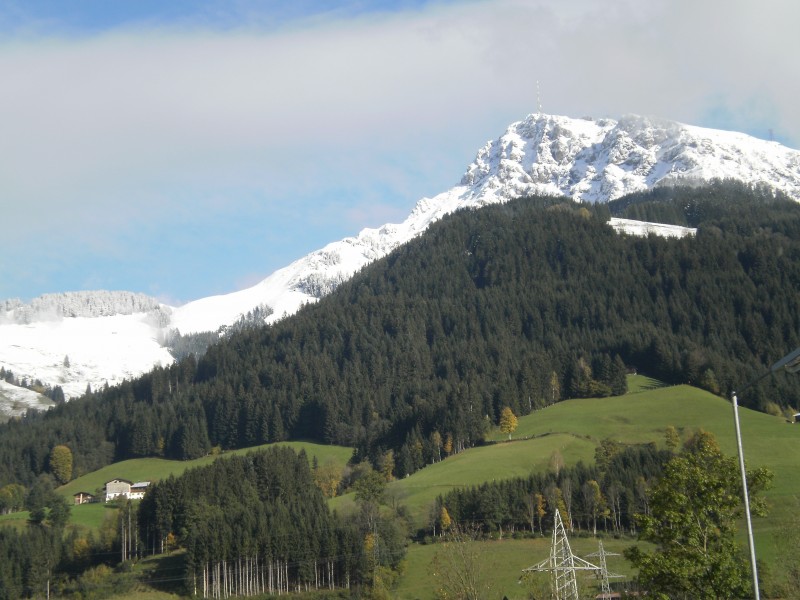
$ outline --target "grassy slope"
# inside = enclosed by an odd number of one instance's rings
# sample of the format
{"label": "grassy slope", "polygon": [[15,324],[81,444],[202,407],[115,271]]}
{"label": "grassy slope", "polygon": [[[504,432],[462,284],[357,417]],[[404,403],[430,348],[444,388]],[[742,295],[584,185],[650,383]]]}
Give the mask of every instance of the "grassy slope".
{"label": "grassy slope", "polygon": [[[388,487],[388,494],[407,506],[413,516],[415,526],[421,527],[425,525],[430,508],[437,496],[445,494],[453,488],[474,485],[489,481],[528,475],[531,471],[545,469],[553,451],[559,449],[567,462],[574,463],[580,460],[593,460],[594,444],[590,441],[564,432],[539,438],[472,448],[426,468],[405,479],[392,482]],[[333,507],[346,512],[352,505],[352,493],[330,501]]]}
{"label": "grassy slope", "polygon": [[[736,451],[732,409],[729,401],[689,386],[674,386],[607,399],[572,400],[555,405],[522,418],[514,437],[531,436],[568,429],[576,435],[586,435],[597,441],[607,437],[627,443],[654,441],[662,443],[665,426],[673,425],[685,436],[700,428],[711,431],[718,439],[723,452],[735,457]],[[758,537],[759,553],[769,558],[773,553],[773,543],[767,533],[773,531],[795,511],[794,498],[800,495],[800,482],[794,474],[800,461],[800,426],[789,424],[783,419],[747,409],[740,409],[741,428],[746,461],[749,467],[766,466],[775,473],[773,488],[766,493],[772,507],[768,519],[757,519],[754,523]]]}
{"label": "grassy slope", "polygon": [[[488,583],[490,587],[487,597],[526,600],[530,598],[532,583],[520,580],[523,569],[539,563],[549,555],[550,537],[532,539],[507,539],[475,543],[474,551],[478,560],[480,578]],[[433,598],[437,583],[437,554],[447,551],[442,543],[423,545],[414,545],[409,549],[405,573],[393,593],[393,599],[406,600]],[[574,554],[585,556],[598,551],[598,541],[590,538],[571,539],[570,545]],[[607,567],[610,573],[619,574],[630,578],[633,574],[630,566],[622,556],[608,556]],[[604,539],[604,548],[607,553],[621,553],[631,542],[624,540]],[[587,586],[596,584],[594,577],[590,574],[586,582]],[[538,575],[540,580],[546,576]]]}
{"label": "grassy slope", "polygon": [[[571,438],[586,444],[579,453],[563,452],[566,464],[572,464],[576,458],[592,459],[594,444],[606,437],[626,443],[663,442],[664,427],[674,425],[685,437],[700,427],[716,434],[724,453],[736,454],[732,411],[729,401],[688,386],[677,386],[653,389],[616,398],[571,400],[554,405],[521,418],[513,441],[471,450],[420,472],[394,486],[408,491],[409,505],[423,494],[416,491],[425,482],[436,483],[434,467],[447,474],[449,462],[464,461],[462,484],[471,485],[488,479],[512,477],[523,468],[523,458],[538,469],[546,468],[552,447],[546,442]],[[769,563],[775,559],[779,550],[781,526],[796,514],[795,498],[800,496],[800,480],[793,475],[800,460],[800,426],[790,425],[783,419],[741,408],[742,435],[748,466],[767,466],[775,473],[774,486],[767,494],[770,504],[770,516],[754,521],[759,558]],[[491,548],[486,557],[494,566],[488,570],[498,597],[528,597],[516,582],[522,569],[548,557],[549,540],[503,540],[489,543]],[[397,592],[398,598],[432,598],[436,582],[429,567],[437,546],[412,545],[409,550],[407,575],[401,579]],[[606,549],[611,550],[629,546],[631,541],[606,540]],[[619,566],[609,563],[609,569],[625,572],[626,567],[622,559]],[[504,440],[508,437],[498,431],[491,434],[490,439]],[[656,387],[645,383],[642,388]],[[574,552],[580,554],[577,544]]]}
{"label": "grassy slope", "polygon": [[[544,410],[519,419],[519,426],[509,443],[505,434],[495,431],[487,439],[499,443],[470,449],[446,459],[442,462],[431,465],[407,478],[389,483],[388,495],[406,505],[412,513],[415,527],[423,527],[426,523],[429,510],[437,496],[445,494],[453,488],[471,486],[494,480],[525,476],[532,471],[542,471],[548,467],[550,457],[555,450],[559,451],[568,466],[579,461],[590,462],[594,460],[594,449],[598,441],[607,435],[591,436],[592,427],[583,427],[580,432],[573,429],[572,417],[561,411],[547,413],[551,418],[547,429],[543,429],[534,416],[545,414]],[[629,376],[629,388],[639,391],[663,387],[660,382],[643,376]],[[331,507],[344,513],[354,509],[353,494],[347,494],[329,501]],[[657,437],[663,437],[663,430]]]}

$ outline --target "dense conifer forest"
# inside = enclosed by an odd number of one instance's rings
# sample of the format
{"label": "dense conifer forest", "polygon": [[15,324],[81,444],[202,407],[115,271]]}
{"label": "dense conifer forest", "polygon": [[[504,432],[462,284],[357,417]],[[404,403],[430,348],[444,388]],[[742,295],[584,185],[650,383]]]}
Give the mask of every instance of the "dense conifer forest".
{"label": "dense conifer forest", "polygon": [[[428,232],[345,282],[331,295],[272,326],[238,331],[207,351],[115,387],[99,390],[45,412],[0,426],[0,486],[13,482],[28,486],[49,469],[48,457],[53,447],[62,443],[73,451],[75,476],[116,460],[152,455],[186,459],[206,454],[212,447],[233,448],[292,438],[308,438],[357,447],[357,460],[368,459],[377,466],[392,449],[396,477],[410,473],[447,454],[477,444],[506,405],[519,415],[565,398],[624,393],[624,371],[633,368],[670,382],[687,382],[724,395],[800,343],[800,206],[790,200],[728,182],[700,188],[664,188],[601,206],[581,205],[562,198],[530,198],[452,215],[431,227]],[[617,235],[606,222],[609,213],[697,225],[697,235],[679,239]],[[747,402],[765,411],[798,404],[798,391],[769,380],[748,394]]]}
{"label": "dense conifer forest", "polygon": [[360,502],[360,512],[346,520],[330,513],[322,494],[314,484],[307,456],[287,448],[273,448],[267,451],[216,461],[212,466],[188,471],[183,476],[156,483],[141,502],[138,511],[139,540],[145,552],[160,553],[166,551],[169,538],[176,532],[182,546],[186,548],[187,590],[202,597],[219,598],[234,595],[276,594],[296,591],[348,589],[367,583],[375,568],[395,569],[405,554],[406,530],[397,521],[384,515],[366,501]]}

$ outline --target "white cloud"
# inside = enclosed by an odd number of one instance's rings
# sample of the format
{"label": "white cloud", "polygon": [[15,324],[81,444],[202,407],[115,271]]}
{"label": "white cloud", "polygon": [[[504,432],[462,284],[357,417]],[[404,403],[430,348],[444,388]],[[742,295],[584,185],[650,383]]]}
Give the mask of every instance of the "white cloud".
{"label": "white cloud", "polygon": [[[119,241],[114,232],[158,218],[181,222],[202,210],[223,213],[218,204],[262,214],[276,204],[296,199],[299,214],[342,202],[335,194],[346,188],[364,205],[383,186],[410,207],[422,194],[433,195],[454,182],[483,141],[500,134],[505,125],[536,109],[536,80],[541,82],[543,110],[560,114],[601,116],[637,112],[701,124],[719,111],[743,130],[768,126],[796,145],[800,137],[800,118],[795,107],[800,85],[796,56],[800,56],[800,38],[793,29],[800,18],[795,2],[775,0],[757,4],[741,0],[720,5],[709,0],[644,2],[620,0],[574,2],[502,0],[434,5],[419,10],[314,20],[280,30],[155,28],[122,29],[88,37],[21,37],[0,43],[0,186],[5,214],[19,224],[0,243],[0,253],[17,252],[26,238],[63,229],[78,233],[79,242],[109,249]],[[355,209],[365,220],[352,233],[385,212]],[[349,227],[348,211],[338,211]]]}

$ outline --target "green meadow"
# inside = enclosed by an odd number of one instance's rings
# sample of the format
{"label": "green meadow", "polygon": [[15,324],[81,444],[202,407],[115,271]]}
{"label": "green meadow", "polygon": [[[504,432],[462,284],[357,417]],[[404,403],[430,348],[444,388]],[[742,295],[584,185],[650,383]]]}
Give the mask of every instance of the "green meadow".
{"label": "green meadow", "polygon": [[[523,576],[523,570],[540,562],[548,557],[551,543],[550,537],[494,540],[468,543],[467,553],[474,555],[478,579],[485,582],[488,598],[506,598],[510,600],[528,600],[537,587],[547,586],[547,579],[545,574]],[[449,551],[444,543],[411,544],[405,564],[405,571],[393,592],[392,597],[401,600],[429,599],[434,598],[440,577],[438,573],[444,555]],[[607,557],[608,572],[630,578],[634,575],[630,566],[620,554],[632,541],[609,538],[602,538],[605,553],[616,554]],[[585,537],[570,539],[570,546],[574,554],[584,557],[597,552],[599,547],[598,539]],[[582,588],[598,585],[594,575],[586,574],[579,578]]]}
{"label": "green meadow", "polygon": [[472,448],[427,467],[409,477],[390,483],[387,487],[388,494],[407,506],[414,518],[414,523],[418,528],[426,525],[429,512],[436,498],[454,488],[476,485],[489,481],[526,476],[533,471],[545,470],[554,451],[560,452],[566,464],[574,464],[580,460],[591,461],[594,455],[594,445],[591,440],[567,433],[560,432],[536,438],[507,442]]}
{"label": "green meadow", "polygon": [[[732,455],[736,453],[732,409],[729,401],[693,387],[684,385],[666,387],[638,375],[633,381],[645,383],[637,388],[646,390],[611,398],[566,400],[519,418],[518,427],[509,442],[507,435],[495,430],[488,437],[488,445],[469,449],[388,485],[388,494],[409,507],[416,523],[425,522],[428,509],[437,496],[457,487],[477,485],[487,481],[516,477],[548,469],[553,451],[559,451],[566,465],[594,461],[594,447],[606,437],[625,444],[656,443],[663,446],[665,427],[673,425],[685,439],[701,428],[716,435],[723,452]],[[784,508],[800,491],[800,480],[795,481],[793,470],[800,466],[800,425],[789,424],[783,419],[740,407],[741,428],[748,467],[766,466],[775,473],[774,486],[768,493],[776,515],[790,514]],[[331,501],[332,506],[344,510],[353,503],[349,494]],[[758,522],[762,530],[769,530],[771,518]]]}
{"label": "green meadow", "polygon": [[[390,485],[405,491],[417,520],[426,518],[425,503],[454,485],[476,485],[484,481],[521,475],[527,463],[534,470],[547,469],[552,450],[559,449],[567,466],[579,459],[592,461],[595,444],[606,437],[627,444],[654,442],[663,445],[665,428],[671,424],[686,438],[699,429],[710,431],[716,436],[723,451],[734,457],[736,452],[732,407],[729,401],[689,386],[660,387],[651,381],[624,396],[600,399],[585,399],[564,401],[520,418],[510,443],[506,435],[496,431],[489,436],[496,444],[469,450]],[[790,424],[784,419],[745,409],[740,409],[743,444],[748,467],[768,467],[774,474],[773,486],[766,494],[771,509],[768,517],[754,519],[758,556],[763,562],[772,563],[780,552],[782,527],[797,515],[800,480],[794,475],[800,463],[800,425]],[[546,558],[549,552],[550,539],[483,541],[481,560],[490,566],[485,576],[498,597],[527,598],[528,593],[518,581],[522,569]],[[406,572],[397,588],[397,598],[434,598],[436,583],[430,564],[440,544],[422,545],[414,544],[409,547]],[[575,537],[571,543],[576,554],[583,556],[596,550],[597,540]],[[619,551],[635,542],[604,537],[605,550]],[[626,561],[620,557],[609,561],[609,570],[630,575]],[[450,472],[448,463],[455,465],[459,459],[464,465]],[[438,492],[422,491],[426,484],[437,487]],[[746,544],[743,523],[740,534],[742,545]],[[443,474],[438,480],[436,468]]]}
{"label": "green meadow", "polygon": [[[519,426],[512,436],[514,440],[536,439],[540,436],[553,435],[569,431],[572,435],[589,438],[595,444],[606,437],[628,444],[649,442],[664,443],[664,429],[673,424],[685,440],[692,432],[702,429],[712,432],[717,438],[724,453],[733,456],[737,455],[732,407],[728,400],[686,385],[670,387],[663,387],[612,398],[570,400],[553,405],[519,419]],[[740,407],[740,416],[743,448],[748,468],[767,466],[774,474],[773,487],[766,493],[770,506],[770,516],[754,520],[759,555],[768,560],[775,557],[779,544],[776,534],[798,509],[797,499],[800,495],[800,480],[795,476],[800,463],[800,425],[791,424],[784,419]],[[497,431],[491,437],[496,440],[508,437]],[[565,463],[571,463],[565,454]]]}
{"label": "green meadow", "polygon": [[[588,461],[593,460],[595,445],[591,440],[565,433],[558,433],[534,439],[518,440],[511,443],[501,443],[471,448],[437,463],[430,465],[408,477],[388,483],[387,494],[391,501],[403,504],[410,510],[415,528],[420,528],[426,525],[429,512],[436,498],[455,488],[475,485],[493,480],[527,476],[530,472],[546,469],[553,451],[558,450],[567,464],[573,464],[579,460]],[[329,500],[331,507],[344,512],[354,509],[353,493]]]}

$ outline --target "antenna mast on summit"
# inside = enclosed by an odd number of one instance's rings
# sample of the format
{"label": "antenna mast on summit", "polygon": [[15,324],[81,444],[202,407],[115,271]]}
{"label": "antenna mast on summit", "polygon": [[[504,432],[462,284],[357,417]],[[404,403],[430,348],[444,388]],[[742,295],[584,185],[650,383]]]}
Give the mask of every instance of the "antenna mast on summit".
{"label": "antenna mast on summit", "polygon": [[537,100],[537,112],[538,114],[542,114],[541,96],[540,91],[540,87],[538,79],[536,82]]}

